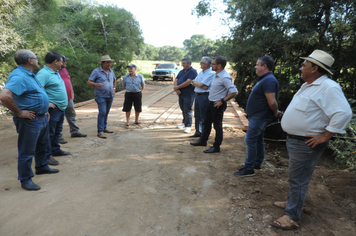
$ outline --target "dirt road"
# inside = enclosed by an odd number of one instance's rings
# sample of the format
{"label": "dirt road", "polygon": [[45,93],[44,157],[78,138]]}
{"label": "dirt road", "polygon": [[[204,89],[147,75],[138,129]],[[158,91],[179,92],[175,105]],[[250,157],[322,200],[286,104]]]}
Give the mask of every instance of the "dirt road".
{"label": "dirt road", "polygon": [[233,111],[228,111],[226,115],[223,144],[221,153],[205,154],[201,152],[206,148],[190,146],[188,135],[175,128],[181,119],[176,97],[171,91],[171,85],[160,85],[148,84],[144,94],[144,109],[141,117],[142,127],[133,126],[129,129],[125,129],[124,114],[121,110],[123,99],[123,93],[117,93],[109,118],[109,128],[116,131],[105,140],[96,137],[96,104],[92,102],[77,108],[77,122],[82,132],[88,134],[88,138],[70,138],[67,124],[64,128],[64,138],[69,141],[61,149],[72,152],[71,156],[57,158],[60,162],[58,174],[34,176],[33,180],[43,188],[39,191],[31,192],[21,189],[17,176],[17,135],[11,119],[2,117],[0,127],[0,236],[46,235],[85,236],[104,236],[181,235],[221,236],[239,235],[356,235],[356,179],[354,173],[339,171],[330,171],[318,166],[311,183],[306,203],[307,213],[303,213],[300,229],[287,232],[275,229],[270,226],[271,221],[283,215],[283,210],[271,206],[273,201],[286,199],[288,187],[287,178],[287,162],[285,151],[270,145],[268,149],[268,159],[254,178],[237,178],[233,174],[244,161],[245,154],[244,133]]}

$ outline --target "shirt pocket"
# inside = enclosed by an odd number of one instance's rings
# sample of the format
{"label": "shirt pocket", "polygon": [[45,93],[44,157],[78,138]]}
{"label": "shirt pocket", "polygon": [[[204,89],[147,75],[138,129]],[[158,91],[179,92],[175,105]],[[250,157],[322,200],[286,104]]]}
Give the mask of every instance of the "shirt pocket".
{"label": "shirt pocket", "polygon": [[310,98],[302,95],[301,96],[295,108],[297,110],[304,112],[308,111],[307,110],[308,105],[310,101]]}

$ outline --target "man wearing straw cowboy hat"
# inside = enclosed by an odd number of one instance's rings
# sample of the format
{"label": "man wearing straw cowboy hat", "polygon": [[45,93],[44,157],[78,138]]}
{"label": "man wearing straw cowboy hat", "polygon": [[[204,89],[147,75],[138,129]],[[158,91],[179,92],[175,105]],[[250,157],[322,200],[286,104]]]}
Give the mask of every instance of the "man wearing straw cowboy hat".
{"label": "man wearing straw cowboy hat", "polygon": [[106,139],[105,133],[112,133],[114,132],[107,129],[107,120],[108,116],[113,100],[115,94],[116,86],[116,79],[114,73],[110,68],[112,64],[112,60],[109,55],[103,55],[99,63],[102,67],[94,69],[89,78],[87,84],[94,87],[95,99],[98,105],[99,115],[98,113],[97,128],[98,134],[96,135],[100,138]]}
{"label": "man wearing straw cowboy hat", "polygon": [[316,50],[307,57],[301,57],[304,61],[300,69],[301,73],[301,77],[305,82],[294,96],[291,102],[284,113],[281,123],[283,129],[287,134],[287,148],[289,155],[289,175],[288,180],[289,184],[288,201],[282,202],[273,202],[274,206],[284,209],[286,214],[272,223],[273,226],[283,229],[293,229],[299,227],[298,223],[300,220],[309,183],[312,177],[318,159],[327,146],[330,138],[337,133],[341,134],[344,133],[352,117],[352,111],[339,84],[328,78],[328,74],[332,74],[330,69],[334,62],[334,58],[327,53],[321,50]]}

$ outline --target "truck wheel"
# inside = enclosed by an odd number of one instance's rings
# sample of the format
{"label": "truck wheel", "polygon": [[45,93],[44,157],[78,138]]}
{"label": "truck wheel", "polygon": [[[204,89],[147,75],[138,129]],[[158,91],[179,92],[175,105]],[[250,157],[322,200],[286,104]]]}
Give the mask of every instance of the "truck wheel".
{"label": "truck wheel", "polygon": [[154,82],[156,80],[158,80],[158,77],[153,77]]}
{"label": "truck wheel", "polygon": [[171,81],[174,81],[176,77],[176,75],[174,73],[171,79]]}

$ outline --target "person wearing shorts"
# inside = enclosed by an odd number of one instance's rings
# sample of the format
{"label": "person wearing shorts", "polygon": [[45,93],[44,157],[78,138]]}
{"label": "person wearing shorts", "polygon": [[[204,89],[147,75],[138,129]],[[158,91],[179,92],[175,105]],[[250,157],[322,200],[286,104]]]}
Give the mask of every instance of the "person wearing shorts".
{"label": "person wearing shorts", "polygon": [[134,105],[135,113],[135,120],[134,124],[140,126],[142,125],[139,121],[139,116],[142,111],[142,91],[145,87],[145,84],[144,79],[142,75],[136,73],[137,68],[135,64],[131,64],[128,66],[128,70],[129,74],[128,74],[123,77],[123,81],[122,83],[126,91],[125,94],[125,98],[122,111],[126,112],[126,129],[130,128],[130,118],[132,105]]}

